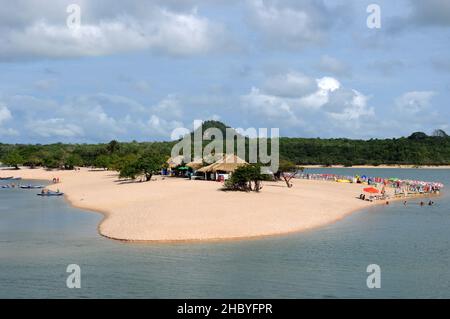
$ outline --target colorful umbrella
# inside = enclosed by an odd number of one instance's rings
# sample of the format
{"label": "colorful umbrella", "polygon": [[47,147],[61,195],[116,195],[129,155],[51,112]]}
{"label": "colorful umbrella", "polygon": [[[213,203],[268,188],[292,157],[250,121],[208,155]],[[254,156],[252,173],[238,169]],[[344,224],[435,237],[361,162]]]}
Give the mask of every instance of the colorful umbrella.
{"label": "colorful umbrella", "polygon": [[373,187],[370,187],[362,189],[365,191],[363,192],[372,193],[379,193],[379,190]]}

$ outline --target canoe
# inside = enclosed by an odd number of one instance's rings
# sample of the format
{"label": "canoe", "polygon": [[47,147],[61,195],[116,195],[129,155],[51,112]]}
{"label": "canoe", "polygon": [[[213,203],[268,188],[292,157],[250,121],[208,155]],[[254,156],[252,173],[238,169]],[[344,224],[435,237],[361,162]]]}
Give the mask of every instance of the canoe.
{"label": "canoe", "polygon": [[14,178],[15,177],[12,176],[8,177],[0,177],[0,180],[10,180]]}
{"label": "canoe", "polygon": [[37,196],[45,196],[43,197],[52,196],[61,196],[65,194],[61,192],[51,192],[49,193],[38,193]]}
{"label": "canoe", "polygon": [[22,189],[41,189],[45,187],[42,185],[23,185],[19,187]]}

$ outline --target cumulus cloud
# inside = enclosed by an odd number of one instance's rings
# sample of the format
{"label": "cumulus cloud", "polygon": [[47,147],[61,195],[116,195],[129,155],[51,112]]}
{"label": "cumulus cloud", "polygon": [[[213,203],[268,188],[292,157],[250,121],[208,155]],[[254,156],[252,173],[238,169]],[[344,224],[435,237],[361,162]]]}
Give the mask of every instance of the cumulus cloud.
{"label": "cumulus cloud", "polygon": [[107,141],[113,139],[123,139],[138,138],[147,140],[168,139],[172,130],[177,127],[182,127],[184,123],[180,121],[182,106],[175,95],[170,95],[153,105],[144,105],[128,97],[103,93],[98,94],[74,96],[61,101],[30,96],[15,96],[7,97],[9,108],[0,103],[0,132],[5,135],[5,129],[1,130],[2,124],[12,120],[12,112],[15,116],[14,120],[15,126],[20,122],[26,139],[53,142],[59,141],[74,142],[92,142]]}
{"label": "cumulus cloud", "polygon": [[266,80],[264,87],[264,91],[270,94],[279,96],[290,97],[299,97],[309,93],[313,92],[316,87],[314,80],[307,76],[301,73],[292,71],[284,74],[279,74]]}
{"label": "cumulus cloud", "polygon": [[3,128],[3,124],[13,119],[13,117],[8,107],[2,103],[0,101],[0,137],[3,136],[14,136],[18,135],[18,131],[12,128],[4,127]]}
{"label": "cumulus cloud", "polygon": [[241,101],[243,108],[252,116],[272,125],[276,124],[293,129],[311,134],[319,134],[330,131],[332,128],[336,132],[344,132],[353,136],[361,126],[364,121],[375,116],[375,112],[374,108],[368,105],[369,97],[356,90],[343,87],[341,83],[336,79],[332,77],[322,77],[315,80],[315,92],[297,96],[287,96],[284,94],[269,93],[264,89],[253,87],[249,93],[242,96]]}
{"label": "cumulus cloud", "polygon": [[332,14],[330,8],[327,7],[323,1],[283,1],[261,0],[248,0],[250,22],[253,27],[262,34],[262,37],[266,40],[266,44],[272,47],[277,48],[281,47],[289,49],[301,49],[308,45],[322,43],[326,38],[328,29],[333,25],[335,19],[338,15]]}
{"label": "cumulus cloud", "polygon": [[4,122],[11,119],[12,117],[11,113],[7,107],[5,105],[1,104],[0,105],[0,125]]}
{"label": "cumulus cloud", "polygon": [[253,87],[249,93],[241,97],[241,101],[245,109],[254,114],[259,115],[270,122],[286,122],[290,124],[298,124],[299,120],[294,112],[293,108],[295,101],[274,95],[267,94],[260,91],[260,89]]}
{"label": "cumulus cloud", "polygon": [[63,138],[68,138],[83,137],[84,133],[83,129],[77,125],[69,123],[67,123],[65,119],[61,118],[51,118],[47,119],[31,121],[26,124],[26,128],[41,137],[48,138],[54,137]]}
{"label": "cumulus cloud", "polygon": [[399,111],[403,112],[403,114],[416,114],[429,108],[431,104],[431,100],[436,94],[436,92],[430,91],[413,91],[405,93],[401,96],[396,99],[396,106]]}
{"label": "cumulus cloud", "polygon": [[2,35],[0,39],[0,60],[7,60],[45,58],[61,58],[87,56],[99,56],[130,51],[147,50],[172,55],[187,55],[200,54],[212,51],[223,44],[220,39],[226,38],[223,27],[199,15],[196,10],[192,9],[188,11],[174,11],[158,5],[145,5],[144,10],[138,10],[139,6],[134,1],[114,3],[114,10],[110,10],[111,4],[101,1],[102,5],[81,1],[81,24],[79,28],[73,29],[68,28],[66,24],[66,1],[54,1],[54,6],[47,4],[46,8],[41,7],[37,10],[31,10],[38,3],[34,2],[25,5],[22,0],[2,14],[11,16],[3,20],[0,24]]}

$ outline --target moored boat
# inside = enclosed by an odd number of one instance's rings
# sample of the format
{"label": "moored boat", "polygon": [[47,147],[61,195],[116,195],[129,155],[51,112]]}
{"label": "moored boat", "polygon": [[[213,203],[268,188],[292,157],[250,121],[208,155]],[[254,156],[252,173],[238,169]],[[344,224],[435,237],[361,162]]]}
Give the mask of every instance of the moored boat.
{"label": "moored boat", "polygon": [[39,193],[36,195],[41,196],[61,196],[65,194],[61,192],[45,192],[43,193]]}
{"label": "moored boat", "polygon": [[42,185],[21,185],[20,188],[23,189],[41,189],[45,187]]}

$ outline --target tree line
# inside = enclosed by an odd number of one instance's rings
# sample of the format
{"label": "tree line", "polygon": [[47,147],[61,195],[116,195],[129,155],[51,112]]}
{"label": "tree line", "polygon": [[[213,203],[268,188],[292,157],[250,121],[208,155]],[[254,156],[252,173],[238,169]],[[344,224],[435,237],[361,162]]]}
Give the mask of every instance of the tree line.
{"label": "tree line", "polygon": [[[342,138],[334,139],[310,138],[280,138],[280,160],[298,165],[342,165],[346,166],[361,165],[402,164],[419,165],[450,165],[450,138],[443,130],[437,130],[430,136],[421,132],[414,133],[408,137],[385,139],[355,140]],[[93,167],[101,169],[108,169],[120,171],[123,176],[131,177],[143,174],[149,179],[154,172],[163,167],[177,141],[165,142],[119,142],[114,140],[108,143],[94,144],[66,144],[60,143],[43,145],[13,144],[0,144],[0,161],[5,165],[17,168],[21,166],[69,169],[79,166]],[[217,126],[222,130],[227,127],[222,123],[213,121],[205,122],[206,127]],[[210,141],[204,141],[205,146]],[[247,146],[249,141],[246,137]]]}

